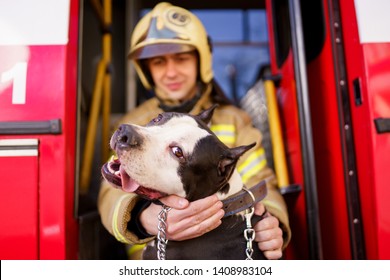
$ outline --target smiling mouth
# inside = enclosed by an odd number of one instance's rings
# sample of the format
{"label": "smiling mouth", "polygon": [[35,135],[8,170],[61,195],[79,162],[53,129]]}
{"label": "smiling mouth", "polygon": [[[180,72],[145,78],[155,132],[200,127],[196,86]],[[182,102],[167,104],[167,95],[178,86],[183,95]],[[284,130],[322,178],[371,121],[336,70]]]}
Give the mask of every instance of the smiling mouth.
{"label": "smiling mouth", "polygon": [[173,91],[178,90],[181,88],[181,83],[174,83],[166,85],[168,89]]}
{"label": "smiling mouth", "polygon": [[109,161],[102,166],[101,172],[104,178],[116,188],[119,188],[126,192],[135,193],[149,200],[157,200],[163,197],[167,196],[167,194],[148,187],[143,186],[130,177],[124,169],[121,164],[120,159],[112,157]]}

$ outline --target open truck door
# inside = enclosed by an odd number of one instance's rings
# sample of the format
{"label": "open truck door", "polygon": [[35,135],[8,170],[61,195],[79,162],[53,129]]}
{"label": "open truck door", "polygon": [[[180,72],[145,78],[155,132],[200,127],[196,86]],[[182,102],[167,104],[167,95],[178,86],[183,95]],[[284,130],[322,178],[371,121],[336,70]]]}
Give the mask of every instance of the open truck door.
{"label": "open truck door", "polygon": [[293,236],[287,252],[287,258],[297,259],[384,259],[389,258],[389,233],[388,206],[384,198],[389,197],[388,178],[385,170],[389,163],[389,108],[390,98],[388,82],[384,77],[389,76],[389,31],[384,29],[389,23],[389,18],[382,11],[389,8],[389,3],[379,0],[369,4],[360,0],[332,1],[296,1],[272,0],[267,2],[268,25],[270,40],[271,68],[274,76],[280,76],[277,86],[277,95],[280,111],[291,183],[302,185],[301,193],[286,198],[288,202]]}
{"label": "open truck door", "polygon": [[268,28],[270,39],[270,49],[271,71],[276,78],[272,79],[278,84],[276,93],[279,103],[282,125],[284,130],[286,152],[289,164],[291,184],[298,186],[304,191],[300,193],[286,193],[287,201],[291,197],[297,207],[290,207],[290,216],[297,217],[291,224],[293,232],[301,231],[306,233],[307,243],[295,242],[291,244],[300,248],[297,252],[302,255],[293,257],[318,259],[322,259],[321,237],[318,208],[316,173],[314,166],[314,158],[312,132],[311,128],[310,99],[307,80],[306,58],[301,10],[299,1],[292,1],[283,0],[279,1],[267,1]]}

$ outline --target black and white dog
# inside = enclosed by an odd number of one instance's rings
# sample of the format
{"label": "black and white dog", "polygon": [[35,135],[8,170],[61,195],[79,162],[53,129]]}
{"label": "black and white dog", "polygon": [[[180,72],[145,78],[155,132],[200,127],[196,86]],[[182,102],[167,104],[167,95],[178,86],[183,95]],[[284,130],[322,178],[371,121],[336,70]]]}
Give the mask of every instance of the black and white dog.
{"label": "black and white dog", "polygon": [[[133,192],[154,201],[168,195],[173,194],[184,197],[190,201],[194,201],[216,193],[224,203],[225,216],[222,220],[222,224],[217,228],[197,238],[184,241],[169,241],[166,250],[166,259],[246,259],[247,242],[244,237],[244,231],[247,227],[244,217],[243,212],[265,197],[267,191],[264,181],[251,188],[249,192],[243,189],[243,183],[239,174],[236,169],[236,164],[241,155],[253,147],[255,143],[249,145],[230,148],[223,144],[207,126],[216,106],[214,106],[196,116],[179,113],[162,113],[152,120],[145,127],[131,124],[122,124],[113,135],[110,141],[111,148],[117,153],[117,159],[112,159],[102,167],[102,175],[110,183],[126,192]],[[143,259],[156,259],[157,251],[155,242],[150,242],[143,253]],[[264,259],[263,254],[254,243],[252,259]],[[262,217],[252,216],[252,224],[256,223]]]}

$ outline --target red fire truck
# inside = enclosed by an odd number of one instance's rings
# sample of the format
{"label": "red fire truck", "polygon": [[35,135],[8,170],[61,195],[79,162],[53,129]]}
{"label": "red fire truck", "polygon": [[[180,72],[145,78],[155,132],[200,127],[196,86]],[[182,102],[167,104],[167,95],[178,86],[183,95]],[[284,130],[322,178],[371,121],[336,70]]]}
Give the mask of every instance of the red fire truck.
{"label": "red fire truck", "polygon": [[[288,205],[293,237],[284,255],[284,259],[390,259],[390,178],[387,173],[390,169],[390,20],[390,2],[385,0],[310,0],[250,0],[236,1],[169,1],[187,9],[220,11],[261,9],[266,13],[267,48],[269,55],[270,72],[262,78],[267,100],[274,166],[281,190]],[[108,154],[107,140],[114,119],[133,107],[148,96],[133,96],[138,83],[125,55],[131,28],[140,16],[142,10],[152,8],[158,1],[66,0],[26,0],[0,1],[0,179],[0,259],[106,259],[125,257],[121,245],[102,228],[95,203],[100,179],[99,167]]]}

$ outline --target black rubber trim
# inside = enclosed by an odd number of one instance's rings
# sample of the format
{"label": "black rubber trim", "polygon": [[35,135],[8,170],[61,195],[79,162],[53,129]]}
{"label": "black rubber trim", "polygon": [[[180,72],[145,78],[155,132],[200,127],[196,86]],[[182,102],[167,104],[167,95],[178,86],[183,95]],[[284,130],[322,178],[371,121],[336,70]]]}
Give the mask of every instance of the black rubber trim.
{"label": "black rubber trim", "polygon": [[284,196],[287,195],[300,193],[302,190],[302,186],[298,184],[292,184],[285,187],[282,187],[279,189],[281,194]]}
{"label": "black rubber trim", "polygon": [[377,133],[380,134],[385,133],[389,133],[390,131],[390,118],[378,118],[374,120],[375,125]]}
{"label": "black rubber trim", "polygon": [[61,119],[53,119],[55,120],[41,121],[32,121],[22,122],[16,121],[0,122],[0,135],[25,135],[32,134],[30,135],[39,134],[52,134],[56,135],[62,133]]}

